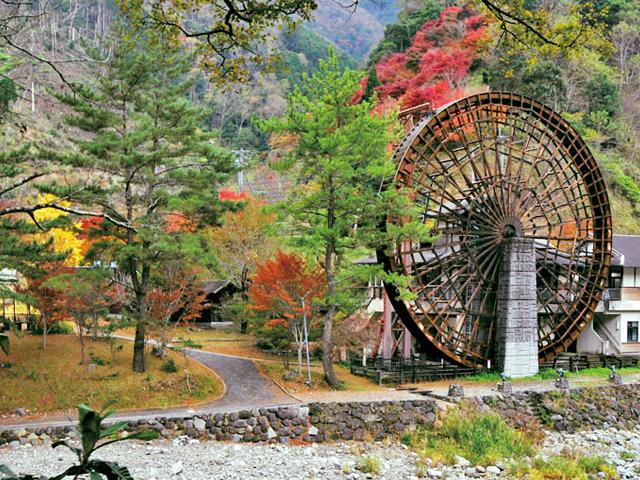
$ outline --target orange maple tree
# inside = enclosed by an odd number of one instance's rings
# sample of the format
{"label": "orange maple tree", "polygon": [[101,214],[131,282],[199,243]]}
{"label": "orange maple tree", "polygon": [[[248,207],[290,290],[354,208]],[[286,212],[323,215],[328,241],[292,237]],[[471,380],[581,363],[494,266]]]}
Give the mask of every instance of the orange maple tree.
{"label": "orange maple tree", "polygon": [[308,339],[308,330],[313,320],[313,306],[316,301],[324,296],[324,272],[318,267],[310,267],[304,258],[294,253],[287,253],[279,250],[272,259],[267,260],[257,265],[255,274],[251,278],[252,282],[249,291],[250,308],[268,313],[274,318],[286,320],[297,347],[298,359],[298,374],[302,366],[302,351]]}
{"label": "orange maple tree", "polygon": [[[257,261],[270,256],[275,249],[275,241],[267,235],[266,228],[275,222],[275,214],[264,211],[264,206],[255,199],[248,196],[246,203],[242,209],[235,211],[229,211],[224,214],[222,225],[210,230],[209,237],[218,257],[218,262],[224,270],[224,274],[240,289],[240,295],[245,303],[248,299],[248,292],[250,284],[250,278],[255,269]],[[241,320],[241,332],[245,334],[249,325],[246,317]]]}
{"label": "orange maple tree", "polygon": [[42,349],[46,348],[47,344],[47,335],[53,324],[60,319],[56,311],[57,306],[56,299],[61,293],[48,286],[47,282],[63,272],[65,268],[63,260],[50,262],[40,265],[40,274],[36,276],[25,276],[25,282],[15,287],[15,291],[25,303],[36,306],[40,314],[38,321],[38,325],[42,331]]}

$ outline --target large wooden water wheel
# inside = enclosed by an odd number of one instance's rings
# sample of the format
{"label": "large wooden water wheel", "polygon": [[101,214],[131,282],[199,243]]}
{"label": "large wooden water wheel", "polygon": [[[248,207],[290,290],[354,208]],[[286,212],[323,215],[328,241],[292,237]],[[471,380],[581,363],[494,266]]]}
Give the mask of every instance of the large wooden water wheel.
{"label": "large wooden water wheel", "polygon": [[412,277],[413,300],[401,301],[394,285],[387,285],[389,296],[399,316],[415,337],[434,352],[440,352],[453,361],[469,366],[483,366],[495,355],[496,295],[503,243],[514,236],[532,240],[535,250],[539,357],[540,361],[551,359],[571,345],[590,319],[601,297],[608,274],[612,238],[610,210],[605,185],[595,160],[585,143],[567,121],[546,106],[517,94],[496,92],[473,95],[454,102],[418,121],[397,148],[395,154],[398,166],[395,185],[409,190],[411,198],[421,211],[420,220],[430,226],[435,239],[430,242],[399,242],[392,254],[377,253],[386,268]]}

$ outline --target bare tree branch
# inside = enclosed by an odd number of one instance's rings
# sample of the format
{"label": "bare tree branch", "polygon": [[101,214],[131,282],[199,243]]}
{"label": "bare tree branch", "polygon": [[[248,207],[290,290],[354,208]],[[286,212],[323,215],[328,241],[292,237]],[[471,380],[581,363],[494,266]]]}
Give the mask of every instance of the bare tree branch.
{"label": "bare tree branch", "polygon": [[113,224],[134,232],[137,232],[136,228],[128,222],[118,220],[112,216],[103,212],[88,211],[70,207],[66,207],[60,204],[61,201],[65,201],[65,199],[60,199],[54,202],[43,203],[31,206],[23,206],[11,207],[0,209],[0,217],[9,215],[22,213],[28,215],[33,219],[33,214],[38,211],[49,208],[80,216],[91,216],[103,218]]}

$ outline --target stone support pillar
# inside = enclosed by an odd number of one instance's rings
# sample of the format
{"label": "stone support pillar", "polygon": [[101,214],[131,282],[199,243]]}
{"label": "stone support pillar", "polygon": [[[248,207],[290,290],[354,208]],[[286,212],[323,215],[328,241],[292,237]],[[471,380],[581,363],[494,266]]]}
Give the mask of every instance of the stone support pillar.
{"label": "stone support pillar", "polygon": [[497,303],[496,354],[496,367],[510,377],[523,377],[538,374],[538,333],[537,314],[535,249],[533,240],[520,237],[504,238],[497,297]]}
{"label": "stone support pillar", "polygon": [[[403,344],[402,348],[403,358],[407,359],[411,359],[412,355],[412,336],[410,331],[403,325]],[[401,322],[398,318],[395,322]]]}

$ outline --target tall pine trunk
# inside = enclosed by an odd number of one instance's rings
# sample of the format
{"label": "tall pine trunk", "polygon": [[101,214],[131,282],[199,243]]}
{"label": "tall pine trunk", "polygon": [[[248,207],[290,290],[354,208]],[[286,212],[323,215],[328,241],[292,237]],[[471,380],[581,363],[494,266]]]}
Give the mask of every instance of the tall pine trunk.
{"label": "tall pine trunk", "polygon": [[144,295],[138,294],[137,297],[137,315],[136,328],[134,340],[133,367],[133,371],[140,373],[144,372],[146,368],[145,355],[145,336],[146,332],[145,315],[145,300]]}
{"label": "tall pine trunk", "polygon": [[336,291],[336,284],[335,275],[333,267],[333,246],[330,242],[325,249],[325,269],[327,285],[327,298],[329,299],[327,311],[324,321],[323,328],[323,334],[322,343],[323,347],[322,358],[323,369],[327,383],[337,389],[340,385],[333,368],[332,357],[332,327],[334,318],[336,311],[335,297]]}
{"label": "tall pine trunk", "polygon": [[145,359],[145,350],[144,352],[145,344],[145,325],[143,321],[137,321],[134,341],[133,369],[133,371],[140,373],[144,372],[146,368]]}

